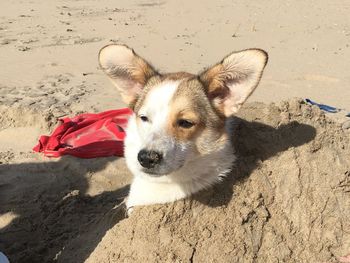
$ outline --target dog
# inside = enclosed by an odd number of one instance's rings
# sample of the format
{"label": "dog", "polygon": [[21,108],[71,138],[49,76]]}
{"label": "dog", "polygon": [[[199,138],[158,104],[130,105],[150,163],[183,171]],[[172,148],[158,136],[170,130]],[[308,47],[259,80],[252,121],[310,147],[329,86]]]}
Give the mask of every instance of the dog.
{"label": "dog", "polygon": [[124,102],[135,112],[129,119],[126,131],[125,146],[125,156],[127,165],[133,175],[133,179],[126,205],[129,210],[136,206],[166,203],[185,198],[218,182],[230,171],[235,158],[229,130],[229,117],[236,113],[258,85],[268,60],[268,54],[260,49],[249,49],[229,54],[220,62],[197,75],[184,72],[161,74],[155,68],[126,45],[111,44],[102,48],[99,53],[99,65],[119,91]]}

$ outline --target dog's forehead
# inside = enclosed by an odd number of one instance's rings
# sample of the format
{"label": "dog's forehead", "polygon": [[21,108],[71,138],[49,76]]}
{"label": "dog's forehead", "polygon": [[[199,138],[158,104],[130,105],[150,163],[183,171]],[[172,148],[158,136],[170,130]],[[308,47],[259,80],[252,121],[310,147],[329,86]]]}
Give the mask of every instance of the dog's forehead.
{"label": "dog's forehead", "polygon": [[151,108],[157,110],[161,110],[160,109],[170,105],[171,101],[177,100],[176,98],[185,96],[189,98],[193,97],[196,93],[194,88],[189,85],[191,79],[195,76],[189,73],[184,73],[175,73],[169,74],[162,76],[157,76],[150,79],[136,103],[134,109],[135,112],[143,111],[147,108]]}
{"label": "dog's forehead", "polygon": [[149,89],[145,95],[145,96],[141,105],[140,106],[140,111],[144,114],[151,114],[157,112],[161,113],[162,111],[166,111],[180,83],[180,81],[170,80],[166,80],[168,81],[163,81],[156,85],[150,88]]}

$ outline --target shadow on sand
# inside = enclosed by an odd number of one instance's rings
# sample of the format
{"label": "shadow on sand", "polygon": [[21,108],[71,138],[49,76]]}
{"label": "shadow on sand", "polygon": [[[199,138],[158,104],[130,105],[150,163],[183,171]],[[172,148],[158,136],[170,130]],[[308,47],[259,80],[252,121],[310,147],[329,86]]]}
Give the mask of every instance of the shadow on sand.
{"label": "shadow on sand", "polygon": [[[112,209],[122,202],[128,191],[128,185],[111,192],[106,191],[93,197],[86,195],[89,186],[88,181],[89,175],[105,168],[106,164],[116,159],[114,158],[100,158],[93,161],[80,159],[72,157],[65,157],[55,162],[8,164],[0,165],[0,214],[12,213],[18,216],[10,224],[0,229],[0,251],[4,252],[12,262],[83,262],[95,248],[105,234],[105,232],[125,217],[124,207]],[[79,250],[69,251],[71,247],[79,248]]]}
{"label": "shadow on sand", "polygon": [[233,197],[233,185],[248,178],[261,162],[279,154],[280,153],[287,150],[292,147],[297,147],[312,141],[316,135],[316,129],[309,125],[299,123],[295,121],[275,128],[265,124],[257,122],[250,122],[237,117],[232,117],[233,130],[233,134],[232,138],[237,159],[234,164],[232,171],[221,183],[213,187],[212,191],[205,193],[200,193],[193,198],[206,205],[213,207],[227,205]]}

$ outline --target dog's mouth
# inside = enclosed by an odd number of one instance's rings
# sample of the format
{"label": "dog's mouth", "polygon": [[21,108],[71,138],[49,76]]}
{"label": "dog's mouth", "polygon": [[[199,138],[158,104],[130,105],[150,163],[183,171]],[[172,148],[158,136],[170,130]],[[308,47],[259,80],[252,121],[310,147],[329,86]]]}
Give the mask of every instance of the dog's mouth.
{"label": "dog's mouth", "polygon": [[152,177],[160,177],[168,175],[180,169],[185,165],[183,164],[181,164],[174,168],[167,168],[163,166],[160,166],[152,168],[142,168],[142,172],[143,172],[149,176]]}
{"label": "dog's mouth", "polygon": [[143,168],[142,171],[143,172],[148,175],[152,177],[159,177],[167,175],[168,174],[162,173],[161,172],[154,169],[149,169]]}

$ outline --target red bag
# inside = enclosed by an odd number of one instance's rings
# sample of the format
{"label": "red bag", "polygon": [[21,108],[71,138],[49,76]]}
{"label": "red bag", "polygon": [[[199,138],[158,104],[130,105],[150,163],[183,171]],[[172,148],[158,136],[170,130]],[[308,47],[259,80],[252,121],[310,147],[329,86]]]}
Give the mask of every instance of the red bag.
{"label": "red bag", "polygon": [[51,136],[41,136],[38,144],[32,149],[36,152],[43,152],[45,156],[52,157],[59,157],[63,155],[72,155],[77,157],[86,158],[104,157],[114,155],[119,156],[123,156],[124,152],[124,146],[123,142],[125,137],[125,129],[130,115],[132,115],[132,111],[126,107],[122,109],[112,110],[96,114],[87,113],[76,116],[72,118],[67,117],[59,120],[62,122],[54,131]]}

